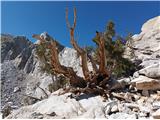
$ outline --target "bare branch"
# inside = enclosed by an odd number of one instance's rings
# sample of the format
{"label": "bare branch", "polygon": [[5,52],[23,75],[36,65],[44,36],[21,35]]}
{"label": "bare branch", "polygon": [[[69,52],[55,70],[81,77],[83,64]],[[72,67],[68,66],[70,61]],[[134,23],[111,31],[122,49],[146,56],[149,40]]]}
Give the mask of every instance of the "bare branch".
{"label": "bare branch", "polygon": [[43,100],[36,97],[25,94],[21,94],[24,96],[26,96],[32,99],[34,99],[39,101]]}
{"label": "bare branch", "polygon": [[72,26],[70,24],[68,17],[68,8],[66,8],[66,23],[68,28],[71,29],[75,29],[76,25],[76,8],[74,8],[74,22]]}
{"label": "bare branch", "polygon": [[[62,74],[68,78],[70,79],[70,84],[74,86],[83,87],[87,86],[86,85],[86,83],[82,77],[77,76],[75,70],[74,72],[73,68],[64,66],[60,64],[58,56],[58,53],[57,44],[55,40],[52,40],[50,45],[48,45],[48,49],[52,50],[51,51],[51,61],[50,59],[51,63],[52,69],[55,73]],[[32,37],[37,39],[38,37],[38,39],[41,38],[40,35],[32,35],[34,36]],[[42,40],[45,42],[45,41],[43,38]]]}
{"label": "bare branch", "polygon": [[48,95],[46,91],[38,85],[36,86],[41,89],[47,98],[48,98]]}
{"label": "bare branch", "polygon": [[105,47],[103,35],[100,34],[102,33],[97,32],[97,36],[98,48],[98,54],[100,59],[99,63],[100,61],[99,66],[99,72],[102,73],[105,71],[105,63],[106,59],[105,54]]}
{"label": "bare branch", "polygon": [[70,30],[71,26],[68,19],[68,8],[66,8],[66,20],[67,26]]}
{"label": "bare branch", "polygon": [[74,48],[81,57],[82,66],[82,70],[84,75],[87,80],[89,76],[89,71],[87,63],[87,53],[84,51],[86,50],[84,50],[78,46],[77,42],[74,40],[74,36],[71,36],[71,43]]}
{"label": "bare branch", "polygon": [[68,9],[66,9],[66,21],[68,28],[69,26],[70,32],[70,41],[75,50],[77,51],[78,55],[82,56],[81,57],[82,63],[82,70],[86,80],[90,79],[89,78],[89,71],[87,63],[87,53],[84,51],[86,50],[84,50],[78,46],[78,45],[74,38],[74,32],[76,25],[76,8],[74,8],[74,23],[72,27],[71,28],[68,20]]}
{"label": "bare branch", "polygon": [[89,79],[89,71],[87,63],[87,53],[84,51],[86,50],[84,50],[78,46],[77,42],[74,40],[74,29],[71,29],[71,35],[70,33],[71,39],[71,43],[75,50],[77,51],[78,55],[80,55],[81,56],[82,70],[86,80]]}
{"label": "bare branch", "polygon": [[85,83],[83,79],[83,78],[80,77],[75,74],[77,73],[73,70],[74,69],[70,67],[66,67],[60,64],[58,57],[58,52],[56,46],[56,41],[53,41],[51,45],[52,45],[52,51],[51,49],[52,57],[52,62],[53,68],[56,73],[62,74],[67,77],[71,79],[70,80],[71,85],[75,86],[74,85],[78,86],[85,87]]}
{"label": "bare branch", "polygon": [[76,16],[77,18],[76,13],[76,8],[74,8],[74,20],[73,29],[75,29],[76,25]]}
{"label": "bare branch", "polygon": [[105,48],[105,44],[104,35],[102,33],[96,32],[96,37],[98,45],[98,50],[99,64],[99,70],[98,70],[100,74],[101,74],[109,78],[109,74],[110,75],[108,70],[106,68],[106,59]]}

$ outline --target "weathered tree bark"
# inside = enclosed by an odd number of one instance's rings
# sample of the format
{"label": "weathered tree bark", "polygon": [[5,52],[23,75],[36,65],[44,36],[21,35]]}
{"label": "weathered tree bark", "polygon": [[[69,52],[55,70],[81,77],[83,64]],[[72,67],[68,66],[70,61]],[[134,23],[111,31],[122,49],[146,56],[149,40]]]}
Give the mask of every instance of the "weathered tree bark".
{"label": "weathered tree bark", "polygon": [[[107,80],[109,79],[110,75],[109,76],[109,71],[107,71],[105,61],[106,63],[105,44],[104,35],[98,32],[97,32],[96,36],[98,41],[98,52],[99,64],[99,68],[98,70],[95,62],[92,58],[92,56],[88,56],[85,50],[79,47],[77,43],[74,38],[74,33],[76,25],[76,9],[74,9],[74,22],[72,26],[70,24],[68,18],[68,9],[66,9],[66,19],[67,27],[69,28],[70,32],[70,40],[72,45],[77,52],[80,57],[81,57],[82,63],[82,69],[85,79],[85,80],[89,82],[89,86],[88,84],[87,87],[91,87],[95,89],[96,85],[98,85],[102,86],[106,88]],[[93,67],[94,75],[91,71],[90,73],[88,67],[87,63],[87,59],[89,58]],[[95,91],[94,89],[93,91]]]}
{"label": "weathered tree bark", "polygon": [[76,10],[74,7],[74,21],[73,26],[71,26],[68,20],[68,9],[66,9],[66,19],[67,27],[69,28],[70,32],[70,41],[75,50],[77,51],[78,55],[82,56],[81,57],[82,65],[82,70],[86,81],[87,80],[88,82],[89,78],[89,71],[87,63],[87,54],[85,50],[79,47],[77,43],[74,38],[74,32],[76,25]]}
{"label": "weathered tree bark", "polygon": [[[58,74],[62,74],[66,77],[70,79],[70,84],[75,87],[85,87],[86,85],[86,83],[82,77],[77,76],[75,70],[74,72],[73,68],[64,66],[60,64],[58,56],[58,51],[56,43],[56,41],[51,41],[51,43],[48,47],[51,51],[51,64],[54,72]],[[40,35],[33,35],[33,38],[40,38]],[[42,41],[40,42],[45,42],[45,39],[42,38],[38,40]]]}
{"label": "weathered tree bark", "polygon": [[98,55],[99,61],[98,59],[99,68],[98,73],[99,73],[101,77],[104,77],[101,79],[108,80],[110,76],[110,72],[106,69],[106,61],[105,46],[105,42],[103,33],[96,32],[96,36],[98,45]]}

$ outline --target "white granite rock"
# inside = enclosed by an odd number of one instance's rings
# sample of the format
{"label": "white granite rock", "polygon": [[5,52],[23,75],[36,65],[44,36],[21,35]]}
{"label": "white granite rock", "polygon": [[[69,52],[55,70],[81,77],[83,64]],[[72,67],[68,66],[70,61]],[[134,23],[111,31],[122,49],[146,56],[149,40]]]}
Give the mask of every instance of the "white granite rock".
{"label": "white granite rock", "polygon": [[19,91],[21,89],[19,87],[15,87],[13,93],[14,91],[14,93]]}
{"label": "white granite rock", "polygon": [[140,75],[141,74],[142,74],[148,77],[153,78],[160,78],[160,61],[159,64],[154,64],[144,68],[145,69],[142,69],[138,71]]}
{"label": "white granite rock", "polygon": [[159,109],[152,114],[152,115],[154,119],[160,119],[160,109]]}
{"label": "white granite rock", "polygon": [[108,119],[136,119],[136,115],[134,114],[120,113],[121,112],[117,113],[116,113],[109,116]]}
{"label": "white granite rock", "polygon": [[[33,112],[39,113],[45,115],[50,114],[55,111],[56,117],[61,118],[72,118],[83,117],[96,118],[105,118],[104,108],[106,104],[107,103],[104,103],[101,96],[91,97],[87,98],[87,96],[82,96],[81,100],[77,101],[75,99],[71,99],[67,97],[70,93],[68,93],[64,95],[59,96],[57,95],[52,95],[57,93],[53,93],[49,98],[41,101],[29,106],[23,107],[18,110],[13,111],[12,114],[7,117],[8,118],[32,118],[31,114],[35,113]],[[51,117],[54,118],[55,118],[55,116]],[[26,112],[23,112],[24,111]]]}
{"label": "white granite rock", "polygon": [[149,78],[145,76],[141,76],[143,75],[139,76],[139,77],[132,80],[131,83],[134,84],[135,84],[136,89],[141,90],[155,90],[160,89],[160,80]]}
{"label": "white granite rock", "polygon": [[135,57],[144,61],[145,60],[147,60],[158,59],[156,58],[160,59],[158,56],[160,56],[160,27],[159,28],[160,24],[160,16],[158,16],[149,20],[145,23],[143,25],[141,29],[141,33],[139,34],[137,34],[132,37],[133,39],[133,47],[135,48],[134,53],[135,51]]}

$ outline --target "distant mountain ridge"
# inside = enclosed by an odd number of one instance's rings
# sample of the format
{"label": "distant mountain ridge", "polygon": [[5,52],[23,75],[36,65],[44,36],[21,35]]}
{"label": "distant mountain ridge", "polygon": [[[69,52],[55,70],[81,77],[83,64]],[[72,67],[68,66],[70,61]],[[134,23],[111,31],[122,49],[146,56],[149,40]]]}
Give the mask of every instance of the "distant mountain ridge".
{"label": "distant mountain ridge", "polygon": [[[36,48],[36,44],[33,43],[28,39],[24,36],[14,36],[7,34],[1,34],[1,65],[2,71],[1,69],[2,87],[2,96],[1,94],[2,102],[2,107],[6,102],[11,101],[12,101],[14,106],[15,105],[21,106],[22,100],[22,92],[24,95],[27,91],[26,87],[28,86],[30,90],[30,85],[27,84],[32,81],[33,80],[28,80],[28,78],[26,77],[32,76],[33,73],[36,76],[39,72],[40,74],[40,63],[36,56],[35,52]],[[22,89],[17,93],[12,92],[18,87]],[[58,44],[60,47],[64,48],[62,45]]]}

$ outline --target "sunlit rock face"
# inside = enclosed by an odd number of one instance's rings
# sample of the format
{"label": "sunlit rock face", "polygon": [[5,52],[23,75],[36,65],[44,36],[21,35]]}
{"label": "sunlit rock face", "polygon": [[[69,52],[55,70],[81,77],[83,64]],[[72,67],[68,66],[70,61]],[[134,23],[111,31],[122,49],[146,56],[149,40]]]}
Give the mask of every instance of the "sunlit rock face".
{"label": "sunlit rock face", "polygon": [[155,89],[160,89],[160,16],[153,18],[144,23],[141,29],[141,33],[133,36],[135,52],[135,59],[138,59],[142,61],[140,65],[143,68],[138,71],[135,72],[135,78],[132,82],[136,81],[136,88],[139,89],[147,91]]}
{"label": "sunlit rock face", "polygon": [[160,58],[160,16],[153,18],[149,20],[145,23],[143,25],[141,29],[141,33],[137,35],[134,35],[133,38],[134,42],[135,54],[138,59],[142,59],[144,61],[151,59],[155,59],[155,60]]}
{"label": "sunlit rock face", "polygon": [[[138,65],[143,69],[137,70],[133,76],[133,77],[138,80],[137,83],[137,89],[149,89],[147,90],[156,89],[160,89],[159,87],[160,73],[160,16],[158,16],[156,17],[151,19],[144,23],[141,29],[141,33],[139,34],[137,34],[132,37],[133,41],[134,55],[135,55],[133,59],[131,60],[138,60],[142,62]],[[149,83],[151,85],[146,85]],[[155,84],[157,85],[155,88]],[[129,48],[126,49],[129,50]],[[129,54],[128,50],[126,53],[128,52]],[[140,86],[142,87],[139,87]]]}
{"label": "sunlit rock face", "polygon": [[[74,70],[75,71],[77,72],[77,75],[83,77],[83,74],[81,64],[81,60],[79,56],[77,54],[76,50],[75,50],[72,48],[65,47],[60,53],[59,56],[60,63],[65,66],[72,67]],[[90,62],[88,62],[89,71],[90,70],[92,70],[92,66]]]}

